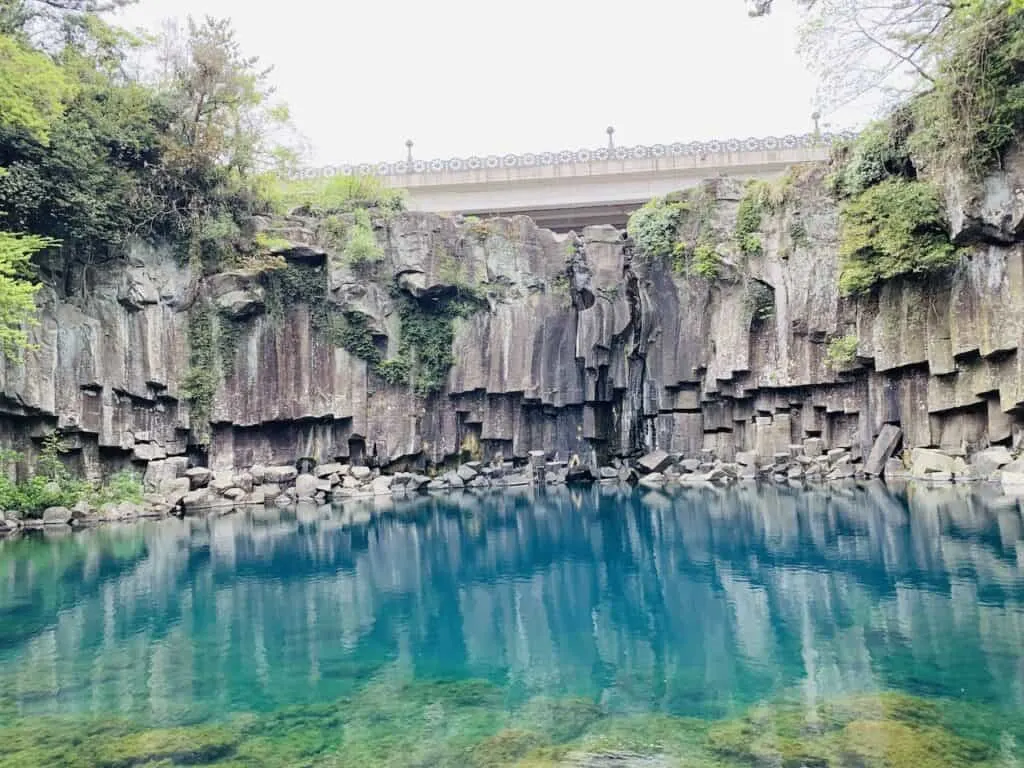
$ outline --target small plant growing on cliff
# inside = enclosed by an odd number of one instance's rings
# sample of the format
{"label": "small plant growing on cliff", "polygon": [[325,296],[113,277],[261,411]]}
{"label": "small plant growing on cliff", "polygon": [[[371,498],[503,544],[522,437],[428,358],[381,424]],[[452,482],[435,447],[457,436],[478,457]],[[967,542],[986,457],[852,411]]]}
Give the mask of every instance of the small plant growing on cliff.
{"label": "small plant growing on cliff", "polygon": [[480,243],[484,243],[492,233],[490,224],[476,216],[466,216],[463,221],[466,231],[475,239]]}
{"label": "small plant growing on cliff", "polygon": [[381,261],[384,257],[384,253],[374,234],[369,214],[364,208],[355,212],[355,222],[348,228],[345,238],[345,244],[343,248],[343,255],[347,262],[354,266],[369,264]]}
{"label": "small plant growing on cliff", "polygon": [[842,264],[839,286],[844,296],[865,293],[881,282],[902,275],[935,273],[951,268],[959,260],[959,252],[950,241],[940,196],[936,188],[928,183],[897,178],[889,178],[845,202],[841,210],[841,232],[840,253]]}
{"label": "small plant growing on cliff", "polygon": [[714,279],[719,275],[722,261],[720,254],[714,244],[709,242],[701,242],[695,247],[692,259],[693,272],[704,279]]}
{"label": "small plant growing on cliff", "polygon": [[683,214],[687,207],[685,202],[670,202],[663,198],[654,198],[632,214],[627,225],[627,232],[636,245],[641,255],[649,259],[665,258],[671,256],[677,239],[678,228]]}
{"label": "small plant growing on cliff", "polygon": [[849,334],[842,337],[835,338],[829,342],[826,352],[827,359],[831,367],[836,368],[840,368],[850,364],[856,359],[856,353],[859,341],[855,335]]}
{"label": "small plant growing on cliff", "polygon": [[762,248],[762,244],[759,232],[761,227],[763,213],[769,196],[767,191],[768,187],[762,182],[751,182],[747,187],[743,197],[738,205],[734,236],[740,251],[748,255],[760,255]]}

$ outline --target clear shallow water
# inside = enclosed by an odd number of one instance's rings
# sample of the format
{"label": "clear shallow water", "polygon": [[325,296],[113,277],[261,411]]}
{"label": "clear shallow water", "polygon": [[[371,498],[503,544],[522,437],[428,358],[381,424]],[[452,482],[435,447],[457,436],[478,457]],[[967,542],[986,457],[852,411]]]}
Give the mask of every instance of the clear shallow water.
{"label": "clear shallow water", "polygon": [[657,755],[667,766],[1024,766],[1024,528],[1017,502],[987,500],[974,491],[917,489],[897,498],[876,485],[864,490],[798,491],[770,488],[647,494],[606,488],[353,502],[340,507],[250,510],[223,517],[105,527],[78,534],[0,541],[0,765],[553,765],[578,754],[611,749]]}

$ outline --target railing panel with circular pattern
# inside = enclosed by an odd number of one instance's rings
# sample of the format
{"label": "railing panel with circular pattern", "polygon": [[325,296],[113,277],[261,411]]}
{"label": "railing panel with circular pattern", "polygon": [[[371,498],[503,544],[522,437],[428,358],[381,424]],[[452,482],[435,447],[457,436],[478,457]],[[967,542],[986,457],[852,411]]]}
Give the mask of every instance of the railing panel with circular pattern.
{"label": "railing panel with circular pattern", "polygon": [[643,145],[533,153],[479,156],[460,158],[369,163],[301,169],[288,175],[293,179],[359,175],[386,176],[399,176],[412,174],[475,171],[485,169],[512,168],[528,168],[538,166],[561,166],[613,160],[620,161],[703,155],[729,154],[744,151],[749,152],[816,148],[855,138],[854,132],[816,134],[790,135],[779,137],[716,140],[701,142]]}

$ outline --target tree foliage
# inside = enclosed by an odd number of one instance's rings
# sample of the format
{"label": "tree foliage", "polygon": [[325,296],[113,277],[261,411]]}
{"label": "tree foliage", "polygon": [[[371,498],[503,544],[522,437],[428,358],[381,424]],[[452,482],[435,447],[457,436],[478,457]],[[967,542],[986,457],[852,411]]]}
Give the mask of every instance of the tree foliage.
{"label": "tree foliage", "polygon": [[15,358],[20,350],[26,347],[28,340],[24,325],[34,322],[35,303],[34,299],[40,285],[32,280],[31,256],[40,250],[58,244],[47,238],[30,235],[19,235],[0,231],[0,351],[9,358]]}

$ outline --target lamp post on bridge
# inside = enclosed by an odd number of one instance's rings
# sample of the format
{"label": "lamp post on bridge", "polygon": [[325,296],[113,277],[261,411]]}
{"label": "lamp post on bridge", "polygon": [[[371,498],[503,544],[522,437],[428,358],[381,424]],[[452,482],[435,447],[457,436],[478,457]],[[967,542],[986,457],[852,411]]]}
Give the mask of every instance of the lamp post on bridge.
{"label": "lamp post on bridge", "polygon": [[413,142],[411,139],[407,139],[405,143],[407,150],[407,162],[411,164],[413,161],[413,157],[412,152]]}
{"label": "lamp post on bridge", "polygon": [[608,147],[609,153],[614,152],[614,144],[613,135],[615,131],[614,126],[609,126],[605,129],[608,136]]}

